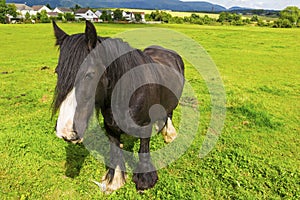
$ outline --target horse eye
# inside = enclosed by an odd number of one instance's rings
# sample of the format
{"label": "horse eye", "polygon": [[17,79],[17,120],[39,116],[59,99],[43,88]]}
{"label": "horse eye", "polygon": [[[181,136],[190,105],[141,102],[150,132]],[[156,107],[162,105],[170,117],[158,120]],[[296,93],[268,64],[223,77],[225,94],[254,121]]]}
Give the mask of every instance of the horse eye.
{"label": "horse eye", "polygon": [[94,78],[95,74],[95,72],[90,72],[85,75],[85,79],[91,80],[90,79]]}

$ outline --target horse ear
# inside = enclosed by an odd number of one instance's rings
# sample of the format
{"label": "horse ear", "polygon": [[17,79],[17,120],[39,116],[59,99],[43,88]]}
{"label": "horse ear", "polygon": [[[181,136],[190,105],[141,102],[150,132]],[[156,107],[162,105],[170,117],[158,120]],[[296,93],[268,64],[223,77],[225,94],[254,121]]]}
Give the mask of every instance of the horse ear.
{"label": "horse ear", "polygon": [[68,36],[63,30],[59,28],[54,20],[52,22],[55,36],[56,38],[56,45],[61,45],[64,39]]}
{"label": "horse ear", "polygon": [[90,21],[86,20],[86,25],[85,34],[87,42],[87,43],[89,50],[93,50],[91,49],[95,48],[97,41],[97,34],[96,30],[94,26]]}

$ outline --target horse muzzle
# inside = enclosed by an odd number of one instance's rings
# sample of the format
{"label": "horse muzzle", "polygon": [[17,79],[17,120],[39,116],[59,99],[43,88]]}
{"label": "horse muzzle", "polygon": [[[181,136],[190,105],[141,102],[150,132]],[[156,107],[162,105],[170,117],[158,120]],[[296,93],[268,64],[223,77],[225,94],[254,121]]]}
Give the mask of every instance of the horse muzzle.
{"label": "horse muzzle", "polygon": [[62,139],[63,139],[67,142],[69,142],[75,144],[79,144],[83,142],[83,138],[79,138],[75,137],[77,138],[72,138],[62,137]]}
{"label": "horse muzzle", "polygon": [[56,136],[66,141],[66,142],[75,143],[73,144],[81,143],[83,142],[83,138],[79,137],[76,131],[66,131],[60,132],[56,131]]}

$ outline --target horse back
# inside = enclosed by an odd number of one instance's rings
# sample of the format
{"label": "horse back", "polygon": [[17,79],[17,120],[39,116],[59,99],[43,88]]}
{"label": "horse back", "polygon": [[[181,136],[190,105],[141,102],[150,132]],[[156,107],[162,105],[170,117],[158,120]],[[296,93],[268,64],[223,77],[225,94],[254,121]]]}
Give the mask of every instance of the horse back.
{"label": "horse back", "polygon": [[146,48],[145,48],[143,52],[145,54],[149,56],[150,56],[153,61],[162,65],[170,67],[177,70],[178,72],[184,76],[184,63],[180,55],[176,52],[172,50],[164,48],[160,46],[150,46]]}

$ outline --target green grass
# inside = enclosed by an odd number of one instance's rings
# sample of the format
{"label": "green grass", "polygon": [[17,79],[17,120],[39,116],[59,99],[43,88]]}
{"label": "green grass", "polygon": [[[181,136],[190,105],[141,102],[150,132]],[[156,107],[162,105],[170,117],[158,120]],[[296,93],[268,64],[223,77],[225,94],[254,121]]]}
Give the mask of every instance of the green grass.
{"label": "green grass", "polygon": [[[56,120],[52,120],[50,107],[56,80],[54,72],[57,63],[58,51],[54,44],[54,38],[51,24],[37,24],[33,25],[0,25],[0,77],[1,81],[0,90],[0,199],[160,199],[300,199],[300,155],[299,138],[300,104],[300,68],[299,51],[300,29],[277,29],[250,27],[243,27],[180,25],[153,25],[178,31],[187,35],[202,45],[208,52],[218,67],[226,88],[227,102],[227,109],[225,126],[216,146],[211,153],[201,160],[198,156],[208,126],[210,114],[210,101],[208,92],[204,82],[187,62],[186,77],[196,91],[200,106],[201,118],[199,131],[191,146],[180,159],[165,168],[158,171],[159,180],[155,187],[142,194],[137,193],[130,174],[126,185],[121,189],[108,196],[103,194],[91,180],[100,180],[106,170],[104,165],[100,163],[81,146],[70,145],[55,137],[53,129]],[[99,24],[96,29],[101,36],[111,36],[126,30],[146,26],[144,25],[123,25]],[[69,34],[84,31],[84,24],[59,24]],[[164,145],[162,137],[158,134],[153,140],[151,148],[157,149]],[[175,115],[175,125],[179,120],[179,116]],[[44,70],[40,69],[45,66],[49,66]]]}

